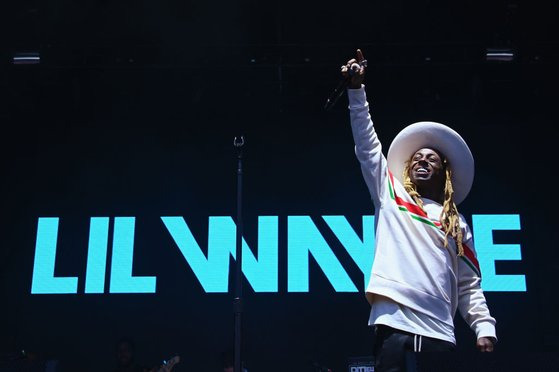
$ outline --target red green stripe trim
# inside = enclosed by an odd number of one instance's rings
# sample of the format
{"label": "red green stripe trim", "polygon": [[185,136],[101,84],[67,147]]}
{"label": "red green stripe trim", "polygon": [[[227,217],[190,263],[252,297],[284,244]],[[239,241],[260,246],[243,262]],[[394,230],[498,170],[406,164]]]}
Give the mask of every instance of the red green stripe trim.
{"label": "red green stripe trim", "polygon": [[481,272],[480,268],[479,263],[474,254],[472,249],[465,244],[463,243],[462,245],[464,249],[464,256],[461,256],[465,263],[467,264],[477,273],[480,278],[481,276]]}
{"label": "red green stripe trim", "polygon": [[418,205],[408,202],[407,202],[398,196],[397,195],[394,188],[394,181],[392,172],[388,171],[389,175],[389,186],[391,198],[394,199],[400,210],[409,212],[415,214],[414,218],[420,221],[436,227],[440,227],[441,225],[439,221],[434,221],[430,220],[425,212]]}
{"label": "red green stripe trim", "polygon": [[[430,220],[425,212],[418,205],[407,202],[398,196],[395,191],[393,175],[391,171],[388,171],[389,175],[389,190],[391,198],[395,201],[401,211],[409,212],[412,218],[426,224],[442,230],[441,222]],[[466,264],[481,278],[481,272],[479,263],[474,254],[472,249],[463,243],[464,252],[464,256],[460,256]]]}

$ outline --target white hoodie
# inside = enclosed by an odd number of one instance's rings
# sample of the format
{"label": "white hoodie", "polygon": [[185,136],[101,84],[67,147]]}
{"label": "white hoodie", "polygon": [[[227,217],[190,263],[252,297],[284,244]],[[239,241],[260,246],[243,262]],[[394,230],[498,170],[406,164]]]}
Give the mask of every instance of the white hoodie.
{"label": "white hoodie", "polygon": [[471,231],[461,214],[460,221],[463,231],[464,256],[458,256],[455,242],[449,237],[448,247],[444,248],[444,233],[441,229],[439,220],[442,206],[435,201],[424,199],[424,209],[420,208],[408,194],[401,183],[390,173],[369,113],[363,85],[361,89],[348,89],[351,124],[355,145],[355,151],[375,207],[375,253],[370,280],[366,292],[367,299],[372,303],[374,294],[385,296],[418,314],[424,314],[453,329],[453,319],[457,309],[478,337],[496,337],[495,319],[490,315],[481,286],[481,275],[473,244]]}

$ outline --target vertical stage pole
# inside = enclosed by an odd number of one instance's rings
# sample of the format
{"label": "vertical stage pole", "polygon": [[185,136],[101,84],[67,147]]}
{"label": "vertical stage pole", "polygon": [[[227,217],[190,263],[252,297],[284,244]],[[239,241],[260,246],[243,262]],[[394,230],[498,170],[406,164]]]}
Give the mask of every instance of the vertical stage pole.
{"label": "vertical stage pole", "polygon": [[242,148],[245,142],[244,137],[240,135],[240,138],[235,137],[234,144],[237,150],[237,219],[236,223],[237,227],[236,232],[235,289],[234,305],[235,323],[235,327],[234,366],[234,372],[242,372],[242,354],[241,350],[242,342],[241,334],[242,328],[242,246],[243,225],[242,212],[242,161],[243,157]]}

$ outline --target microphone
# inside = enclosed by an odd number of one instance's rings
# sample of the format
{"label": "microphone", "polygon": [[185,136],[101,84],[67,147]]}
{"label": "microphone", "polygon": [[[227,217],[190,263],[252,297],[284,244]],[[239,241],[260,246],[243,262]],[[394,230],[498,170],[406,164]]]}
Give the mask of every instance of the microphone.
{"label": "microphone", "polygon": [[335,105],[346,89],[351,81],[351,79],[355,74],[357,72],[363,67],[367,67],[367,60],[363,60],[359,63],[353,63],[350,67],[348,71],[348,76],[340,82],[333,92],[329,96],[324,106],[324,110],[328,111]]}

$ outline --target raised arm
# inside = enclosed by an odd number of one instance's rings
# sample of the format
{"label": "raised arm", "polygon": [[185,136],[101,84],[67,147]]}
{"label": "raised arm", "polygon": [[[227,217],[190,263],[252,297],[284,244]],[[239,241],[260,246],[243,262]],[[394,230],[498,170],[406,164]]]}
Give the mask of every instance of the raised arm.
{"label": "raised arm", "polygon": [[458,308],[462,316],[471,329],[476,333],[477,339],[476,345],[480,351],[493,351],[493,346],[496,341],[496,331],[495,327],[496,321],[490,314],[484,294],[481,288],[481,275],[479,266],[477,259],[470,228],[466,225],[464,237],[464,256],[459,258],[458,265]]}
{"label": "raised arm", "polygon": [[358,65],[364,58],[362,52],[358,48],[356,58],[349,60],[346,65],[342,66],[342,75],[346,78],[350,70],[354,71],[349,87],[348,92],[351,125],[353,137],[355,142],[355,153],[361,165],[362,174],[370,192],[373,202],[376,208],[380,208],[382,201],[387,190],[387,177],[388,173],[386,160],[382,152],[382,147],[374,128],[369,111],[369,106],[366,97],[363,81],[365,73],[365,67]]}

